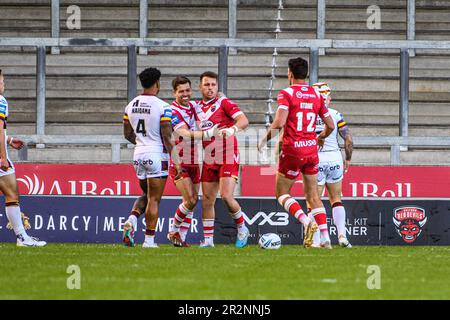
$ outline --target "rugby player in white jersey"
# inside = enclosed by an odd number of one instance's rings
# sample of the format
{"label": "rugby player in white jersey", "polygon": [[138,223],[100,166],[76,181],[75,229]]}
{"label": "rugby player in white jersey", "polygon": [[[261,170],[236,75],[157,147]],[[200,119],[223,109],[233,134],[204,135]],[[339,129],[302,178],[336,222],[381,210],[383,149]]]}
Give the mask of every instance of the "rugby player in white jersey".
{"label": "rugby player in white jersey", "polygon": [[[319,149],[319,172],[317,177],[319,194],[322,195],[325,187],[327,188],[330,203],[332,207],[332,216],[338,232],[338,242],[341,247],[352,248],[347,238],[345,226],[346,214],[341,198],[342,192],[342,183],[344,172],[347,172],[349,168],[353,150],[353,140],[348,127],[342,115],[336,110],[329,107],[331,100],[331,91],[329,87],[326,83],[316,83],[312,86],[318,89],[323,98],[335,125],[335,129],[332,132],[325,140],[323,147]],[[338,142],[338,134],[344,139],[345,159],[343,160],[341,151]],[[316,133],[319,134],[324,128],[324,122],[319,118],[317,118],[316,127]],[[317,231],[313,238],[313,247],[320,247],[320,236]]]}
{"label": "rugby player in white jersey", "polygon": [[[146,225],[145,238],[143,248],[158,248],[154,240],[157,221],[159,214],[159,206],[166,182],[168,174],[170,155],[172,156],[178,176],[182,172],[177,154],[172,152],[174,145],[172,138],[172,130],[171,119],[172,113],[170,105],[155,96],[160,92],[160,81],[161,73],[157,68],[148,68],[140,73],[139,77],[141,84],[144,89],[143,93],[132,100],[125,109],[124,120],[124,135],[126,139],[135,145],[133,161],[134,167],[141,186],[147,193],[147,203],[145,211]],[[130,246],[134,246],[133,234],[137,227],[137,217],[131,213],[124,226],[124,242],[130,241]]]}
{"label": "rugby player in white jersey", "polygon": [[24,146],[24,142],[20,139],[7,136],[7,132],[8,104],[3,95],[5,87],[4,84],[4,77],[0,69],[0,191],[5,195],[5,211],[10,224],[16,235],[17,240],[16,245],[22,247],[41,247],[46,245],[46,241],[40,241],[36,238],[29,236],[25,230],[22,219],[22,215],[19,203],[19,196],[18,187],[13,164],[8,156],[7,145],[8,144],[15,149],[19,150]]}

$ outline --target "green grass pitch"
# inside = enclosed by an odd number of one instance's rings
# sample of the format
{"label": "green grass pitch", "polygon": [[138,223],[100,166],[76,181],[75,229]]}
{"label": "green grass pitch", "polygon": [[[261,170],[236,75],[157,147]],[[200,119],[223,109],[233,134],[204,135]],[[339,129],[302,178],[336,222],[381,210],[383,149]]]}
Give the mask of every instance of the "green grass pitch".
{"label": "green grass pitch", "polygon": [[[0,244],[0,299],[206,299],[274,299],[278,300],[301,299],[450,299],[450,247],[355,247],[351,249],[336,248],[332,250],[316,249],[305,249],[300,246],[286,245],[278,250],[264,250],[254,245],[240,250],[230,245],[219,245],[212,249],[190,248],[177,248],[164,244],[157,249],[129,248],[121,245],[75,244],[51,244],[43,248],[19,248],[12,244]],[[80,289],[67,289],[67,280],[72,274],[67,273],[68,265],[77,265],[80,269]],[[369,265],[377,265],[380,271],[380,289],[367,289],[368,277],[375,275],[367,269]]]}

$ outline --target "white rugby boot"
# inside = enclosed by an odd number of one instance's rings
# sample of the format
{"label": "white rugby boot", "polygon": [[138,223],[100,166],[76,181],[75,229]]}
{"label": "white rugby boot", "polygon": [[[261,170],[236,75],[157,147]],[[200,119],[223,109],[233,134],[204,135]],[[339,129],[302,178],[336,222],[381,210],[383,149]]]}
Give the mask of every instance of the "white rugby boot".
{"label": "white rugby boot", "polygon": [[347,248],[352,248],[352,246],[348,240],[345,235],[340,235],[338,238],[339,245],[342,247]]}
{"label": "white rugby boot", "polygon": [[28,236],[26,237],[21,236],[23,235],[18,235],[17,238],[17,246],[20,247],[42,247],[46,245],[47,244],[45,241],[41,241],[37,238]]}

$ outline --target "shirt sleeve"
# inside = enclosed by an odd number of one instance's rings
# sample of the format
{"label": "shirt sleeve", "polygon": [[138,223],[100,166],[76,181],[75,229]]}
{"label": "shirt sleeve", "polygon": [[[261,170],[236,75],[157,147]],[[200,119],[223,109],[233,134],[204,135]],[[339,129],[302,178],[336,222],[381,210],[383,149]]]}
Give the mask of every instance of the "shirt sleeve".
{"label": "shirt sleeve", "polygon": [[176,110],[172,110],[172,114],[171,119],[173,129],[176,130],[186,124],[184,120],[180,114]]}
{"label": "shirt sleeve", "polygon": [[323,97],[320,96],[321,105],[320,106],[318,115],[323,119],[328,116],[330,115],[329,111],[325,104]]}
{"label": "shirt sleeve", "polygon": [[226,99],[224,99],[222,107],[223,107],[226,114],[232,118],[235,119],[240,115],[243,114],[238,105],[234,102],[230,100]]}
{"label": "shirt sleeve", "polygon": [[0,119],[1,119],[5,120],[7,116],[8,104],[5,98],[1,97],[0,98]]}
{"label": "shirt sleeve", "polygon": [[123,123],[129,123],[129,118],[128,114],[129,110],[129,106],[128,104],[125,108],[125,110],[123,116]]}
{"label": "shirt sleeve", "polygon": [[172,121],[172,110],[170,106],[170,105],[166,104],[168,105],[164,105],[162,109],[162,113],[160,118],[160,122],[168,121]]}
{"label": "shirt sleeve", "polygon": [[291,100],[289,95],[283,90],[281,91],[280,91],[277,97],[277,99],[278,109],[287,110],[289,109],[289,107]]}
{"label": "shirt sleeve", "polygon": [[338,128],[342,128],[346,126],[347,125],[341,113],[337,112],[337,126]]}

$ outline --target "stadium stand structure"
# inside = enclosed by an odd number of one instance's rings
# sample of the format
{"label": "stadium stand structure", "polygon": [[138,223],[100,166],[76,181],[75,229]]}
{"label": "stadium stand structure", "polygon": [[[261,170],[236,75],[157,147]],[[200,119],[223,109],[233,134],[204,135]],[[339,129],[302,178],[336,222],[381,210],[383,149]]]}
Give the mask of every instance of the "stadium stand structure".
{"label": "stadium stand structure", "polygon": [[[121,116],[127,101],[127,64],[126,47],[62,47],[60,55],[47,54],[46,81],[46,134],[78,134],[83,135],[122,134]],[[327,49],[326,55],[320,57],[319,81],[327,81],[332,89],[333,106],[343,113],[355,136],[397,136],[399,131],[399,50],[359,50]],[[410,101],[409,136],[450,136],[450,51],[419,49],[410,61]],[[151,0],[149,4],[149,38],[224,38],[228,37],[228,0]],[[327,0],[326,39],[406,39],[406,0],[378,1],[382,17],[380,30],[368,30],[367,25],[367,0]],[[228,58],[228,96],[239,104],[249,117],[252,127],[264,128],[273,49],[252,49],[240,48]],[[7,76],[5,97],[10,101],[9,134],[33,134],[35,130],[36,112],[36,50],[29,47],[0,47],[1,67]],[[67,30],[67,8],[72,2],[63,0],[60,9],[60,37],[95,38],[139,37],[139,1],[112,0],[76,1],[81,10],[81,30]],[[172,101],[170,82],[176,75],[185,74],[193,80],[194,89],[198,84],[198,75],[204,71],[218,69],[217,48],[149,48],[148,55],[138,55],[138,71],[148,66],[157,66],[163,72],[161,98]],[[0,1],[0,9],[3,18],[0,22],[0,37],[49,37],[51,30],[51,13],[49,1],[40,0]],[[237,15],[237,38],[275,38],[279,0],[239,0]],[[278,37],[293,39],[313,39],[316,35],[316,1],[284,0]],[[416,40],[450,40],[450,1],[416,1]],[[28,153],[29,162],[110,162],[110,146],[81,146],[49,145],[44,149],[29,148]],[[442,165],[450,163],[447,149],[411,148],[401,154],[401,163],[405,165],[424,163]],[[309,50],[279,49],[275,73],[274,92],[287,86],[287,59],[297,55],[308,57]],[[389,164],[390,149],[360,149],[356,144],[353,164]],[[132,151],[123,146],[121,160],[126,163],[131,159]],[[12,151],[12,158],[17,162],[17,153]]]}

